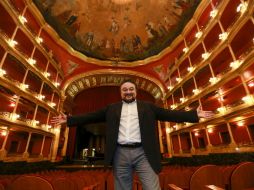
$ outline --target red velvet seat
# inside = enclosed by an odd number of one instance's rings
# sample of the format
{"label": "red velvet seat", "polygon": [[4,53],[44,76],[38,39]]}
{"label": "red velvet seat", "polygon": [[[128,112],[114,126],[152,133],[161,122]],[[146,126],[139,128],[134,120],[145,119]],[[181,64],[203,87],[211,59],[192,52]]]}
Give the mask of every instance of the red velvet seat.
{"label": "red velvet seat", "polygon": [[231,189],[234,190],[239,190],[254,189],[254,178],[253,180],[254,172],[254,162],[245,162],[240,164],[235,168],[235,169],[232,174],[231,179]]}
{"label": "red velvet seat", "polygon": [[19,177],[12,182],[9,187],[8,190],[54,190],[52,186],[48,181],[43,178],[38,176],[24,175]]}

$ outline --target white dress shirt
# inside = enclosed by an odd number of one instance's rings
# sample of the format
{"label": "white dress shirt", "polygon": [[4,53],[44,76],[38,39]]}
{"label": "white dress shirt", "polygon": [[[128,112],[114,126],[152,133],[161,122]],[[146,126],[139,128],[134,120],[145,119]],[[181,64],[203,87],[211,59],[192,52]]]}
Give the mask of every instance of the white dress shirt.
{"label": "white dress shirt", "polygon": [[131,103],[129,103],[123,102],[121,113],[120,123],[118,137],[118,143],[121,144],[127,144],[141,142],[141,139],[139,121],[137,107],[137,102],[135,101]]}

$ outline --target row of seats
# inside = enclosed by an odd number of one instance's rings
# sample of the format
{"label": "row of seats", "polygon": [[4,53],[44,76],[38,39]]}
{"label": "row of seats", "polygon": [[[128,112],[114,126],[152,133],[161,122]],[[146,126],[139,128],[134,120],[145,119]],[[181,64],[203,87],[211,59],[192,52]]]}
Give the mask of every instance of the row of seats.
{"label": "row of seats", "polygon": [[[254,162],[245,162],[236,165],[228,166],[207,165],[196,167],[170,166],[165,166],[159,176],[161,187],[162,190],[248,190],[254,190],[254,182],[253,178],[254,174]],[[112,170],[101,170],[83,170],[72,172],[68,172],[63,170],[47,171],[26,175],[5,175],[0,176],[0,190],[74,190],[114,190],[113,175]],[[142,190],[142,186],[136,174],[134,178],[133,190]]]}
{"label": "row of seats", "polygon": [[165,168],[163,172],[160,175],[161,184],[162,190],[223,190],[254,190],[254,182],[253,178],[254,174],[254,162],[244,162],[236,165],[226,166],[206,165],[198,167],[171,168]]}
{"label": "row of seats", "polygon": [[[105,186],[107,185],[106,181],[110,182],[109,177],[113,179],[111,170],[106,171],[100,170],[102,171],[88,171],[82,170],[74,172],[68,172],[64,171],[56,171],[50,172],[52,171],[45,172],[26,175],[14,176],[1,176],[0,183],[3,187],[3,190],[102,190],[109,189]],[[1,188],[0,186],[0,190],[2,190]]]}

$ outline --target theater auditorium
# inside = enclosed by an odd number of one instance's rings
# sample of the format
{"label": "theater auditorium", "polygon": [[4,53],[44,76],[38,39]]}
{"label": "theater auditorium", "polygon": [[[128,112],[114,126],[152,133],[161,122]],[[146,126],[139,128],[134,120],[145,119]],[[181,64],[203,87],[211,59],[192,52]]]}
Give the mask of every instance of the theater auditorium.
{"label": "theater auditorium", "polygon": [[[161,170],[154,175],[158,177],[160,190],[254,190],[254,10],[254,0],[0,0],[0,190],[148,190],[135,167],[131,165],[132,184],[118,189],[115,180],[120,178],[113,165],[119,147],[133,151],[138,148],[145,151],[144,156],[148,158],[148,165],[158,161],[148,157],[153,147],[157,147],[155,154],[159,154]],[[81,114],[88,115],[104,108],[108,108],[105,116],[113,123],[115,116],[109,116],[115,109],[109,110],[108,105],[113,105],[117,102],[125,103],[121,96],[125,89],[121,86],[125,80],[133,82],[134,90],[137,96],[134,102],[142,101],[156,110],[169,110],[169,113],[191,112],[196,114],[196,110],[212,112],[212,117],[199,118],[197,122],[182,122],[173,117],[168,121],[154,116],[141,118],[140,109],[135,121],[132,110],[126,126],[131,127],[133,122],[140,128],[141,140],[132,144],[121,144],[120,135],[114,139],[109,138],[111,131],[104,119],[100,119],[69,126],[69,119]],[[155,119],[153,133],[147,133],[141,122]],[[114,157],[109,165],[105,165],[108,147],[113,149]],[[121,128],[125,107],[118,114],[119,118],[117,126]],[[68,117],[68,122],[58,123],[51,122],[56,118]],[[126,129],[131,136],[132,129]],[[115,147],[109,147],[110,142]]]}

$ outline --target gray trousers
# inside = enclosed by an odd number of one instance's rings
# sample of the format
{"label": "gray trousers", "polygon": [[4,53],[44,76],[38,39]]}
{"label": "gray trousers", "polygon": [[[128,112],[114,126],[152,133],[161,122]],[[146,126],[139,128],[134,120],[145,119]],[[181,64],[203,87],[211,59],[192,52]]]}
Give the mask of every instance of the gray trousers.
{"label": "gray trousers", "polygon": [[161,190],[159,182],[159,178],[157,174],[154,172],[149,163],[145,155],[144,151],[142,147],[133,148],[123,147],[118,146],[116,151],[115,154],[113,163],[114,179],[114,184],[115,190],[132,190],[133,180],[133,171],[136,171],[140,180],[142,184],[142,189],[145,190]]}

